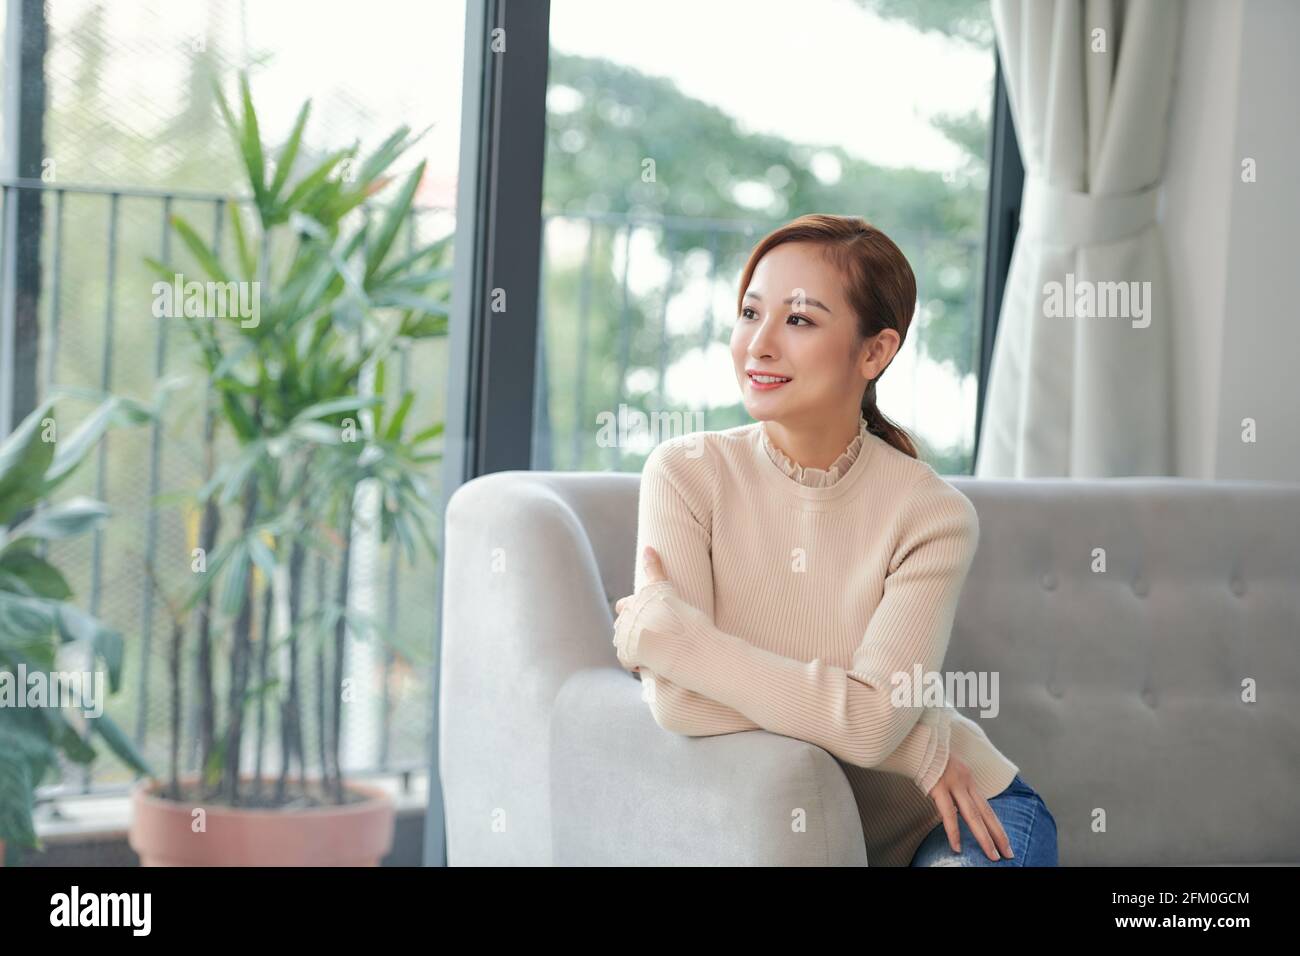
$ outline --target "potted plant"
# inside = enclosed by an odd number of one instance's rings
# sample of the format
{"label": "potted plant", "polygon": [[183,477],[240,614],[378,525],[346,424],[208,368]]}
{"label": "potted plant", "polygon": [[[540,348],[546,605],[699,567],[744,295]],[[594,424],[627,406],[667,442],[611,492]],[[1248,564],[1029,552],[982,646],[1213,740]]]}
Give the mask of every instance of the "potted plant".
{"label": "potted plant", "polygon": [[[137,422],[149,416],[138,406],[112,397],[100,404],[81,425],[60,442],[51,399],[40,404],[0,444],[0,864],[17,861],[23,849],[41,849],[33,821],[35,790],[57,768],[59,756],[83,766],[97,758],[96,739],[138,773],[149,773],[148,766],[119,726],[102,712],[102,666],[107,672],[109,694],[116,693],[120,683],[123,652],[123,637],[74,605],[67,580],[46,554],[48,543],[87,534],[109,515],[106,505],[82,496],[41,507],[51,493],[68,478],[115,418]],[[58,669],[60,648],[80,649],[92,663],[90,687],[76,678],[82,675]],[[69,691],[90,708],[60,706]]]}
{"label": "potted plant", "polygon": [[[182,217],[172,218],[178,236],[208,281],[259,289],[261,318],[255,324],[217,315],[184,318],[202,366],[211,409],[204,427],[205,483],[195,497],[202,512],[195,554],[205,557],[198,585],[172,608],[172,677],[178,676],[188,615],[193,621],[197,667],[199,773],[182,778],[179,772],[180,687],[174,679],[169,775],[136,788],[129,841],[144,863],[212,865],[377,865],[391,845],[395,811],[382,791],[345,782],[340,760],[345,636],[367,624],[348,609],[358,487],[373,486],[381,503],[377,531],[384,542],[396,538],[412,561],[420,544],[434,554],[432,495],[421,471],[441,454],[428,446],[442,435],[441,423],[413,430],[407,422],[415,397],[409,390],[389,402],[385,386],[385,365],[402,343],[446,334],[447,240],[399,251],[398,235],[409,217],[424,163],[396,183],[387,171],[419,137],[401,127],[362,161],[355,146],[331,154],[299,177],[293,174],[311,104],[305,102],[271,172],[246,76],[241,75],[242,117],[236,118],[219,91],[217,96],[252,194],[251,223],[232,201],[229,220],[235,255],[229,262]],[[335,598],[307,613],[304,591],[312,559],[335,564]],[[320,734],[313,749],[304,742],[302,687],[314,652]],[[273,780],[263,772],[272,716],[278,718],[279,768]],[[374,215],[366,203],[392,183],[397,195]],[[149,260],[164,283],[181,272],[175,266]],[[224,715],[216,686],[218,664],[226,669]],[[216,444],[223,435],[235,443],[234,455],[218,456]],[[244,764],[250,731],[255,734],[252,772]]]}

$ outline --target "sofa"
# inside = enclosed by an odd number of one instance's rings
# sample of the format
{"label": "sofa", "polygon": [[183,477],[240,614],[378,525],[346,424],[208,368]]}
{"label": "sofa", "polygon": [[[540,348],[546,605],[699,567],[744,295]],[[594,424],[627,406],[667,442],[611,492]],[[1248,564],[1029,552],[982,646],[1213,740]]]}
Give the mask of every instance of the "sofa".
{"label": "sofa", "polygon": [[[992,718],[963,707],[1044,798],[1056,819],[1061,866],[1267,865],[1300,863],[1300,484],[1163,478],[994,480],[944,476],[976,505],[981,541],[958,605],[944,671],[997,671],[1000,711]],[[838,759],[813,744],[761,730],[710,737],[679,736],[656,724],[637,678],[619,666],[611,641],[616,600],[632,591],[639,478],[637,474],[510,471],[480,477],[457,488],[446,511],[441,646],[438,668],[438,753],[449,865],[870,865],[855,801]],[[756,824],[793,806],[810,808],[805,834]]]}

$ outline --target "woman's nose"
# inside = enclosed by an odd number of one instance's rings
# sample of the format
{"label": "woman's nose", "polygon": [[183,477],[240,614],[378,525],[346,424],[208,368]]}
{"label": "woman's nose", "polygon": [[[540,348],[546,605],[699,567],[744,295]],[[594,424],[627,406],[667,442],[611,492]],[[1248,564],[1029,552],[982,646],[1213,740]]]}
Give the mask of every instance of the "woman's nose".
{"label": "woman's nose", "polygon": [[763,319],[753,331],[750,340],[748,350],[752,357],[770,357],[772,353],[774,334],[772,330],[773,321],[770,316]]}

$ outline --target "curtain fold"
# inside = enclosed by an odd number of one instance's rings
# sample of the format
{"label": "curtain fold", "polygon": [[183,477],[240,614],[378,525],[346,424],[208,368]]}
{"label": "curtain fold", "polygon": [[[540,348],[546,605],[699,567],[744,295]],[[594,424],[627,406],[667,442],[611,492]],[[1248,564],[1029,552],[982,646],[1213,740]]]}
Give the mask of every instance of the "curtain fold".
{"label": "curtain fold", "polygon": [[976,468],[979,477],[1098,477],[1171,474],[1173,467],[1172,314],[1169,303],[1164,249],[1157,217],[1183,0],[992,0],[991,6],[1010,108],[1023,155],[1025,181],[1020,224],[1010,264],[989,375]]}

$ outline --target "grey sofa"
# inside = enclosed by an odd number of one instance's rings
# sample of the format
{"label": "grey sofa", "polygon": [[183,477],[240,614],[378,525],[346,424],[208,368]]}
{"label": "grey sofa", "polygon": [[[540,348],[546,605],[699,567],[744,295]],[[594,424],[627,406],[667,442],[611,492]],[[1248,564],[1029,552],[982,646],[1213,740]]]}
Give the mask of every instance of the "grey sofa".
{"label": "grey sofa", "polygon": [[[996,480],[950,477],[980,514],[981,542],[959,604],[945,670],[999,672],[1000,714],[990,720],[964,708],[1043,796],[1057,819],[1061,865],[1293,864],[1300,860],[1300,485],[1156,478]],[[816,745],[763,731],[693,739],[661,729],[641,696],[641,683],[618,665],[612,645],[613,602],[632,591],[639,475],[610,473],[504,472],[475,479],[455,491],[447,511],[440,686],[439,758],[450,865],[868,865],[853,795],[836,759]],[[794,805],[809,808],[807,833],[776,837],[758,822]],[[1106,572],[1094,572],[1094,548],[1105,548]],[[1256,700],[1241,699],[1253,680]]]}

